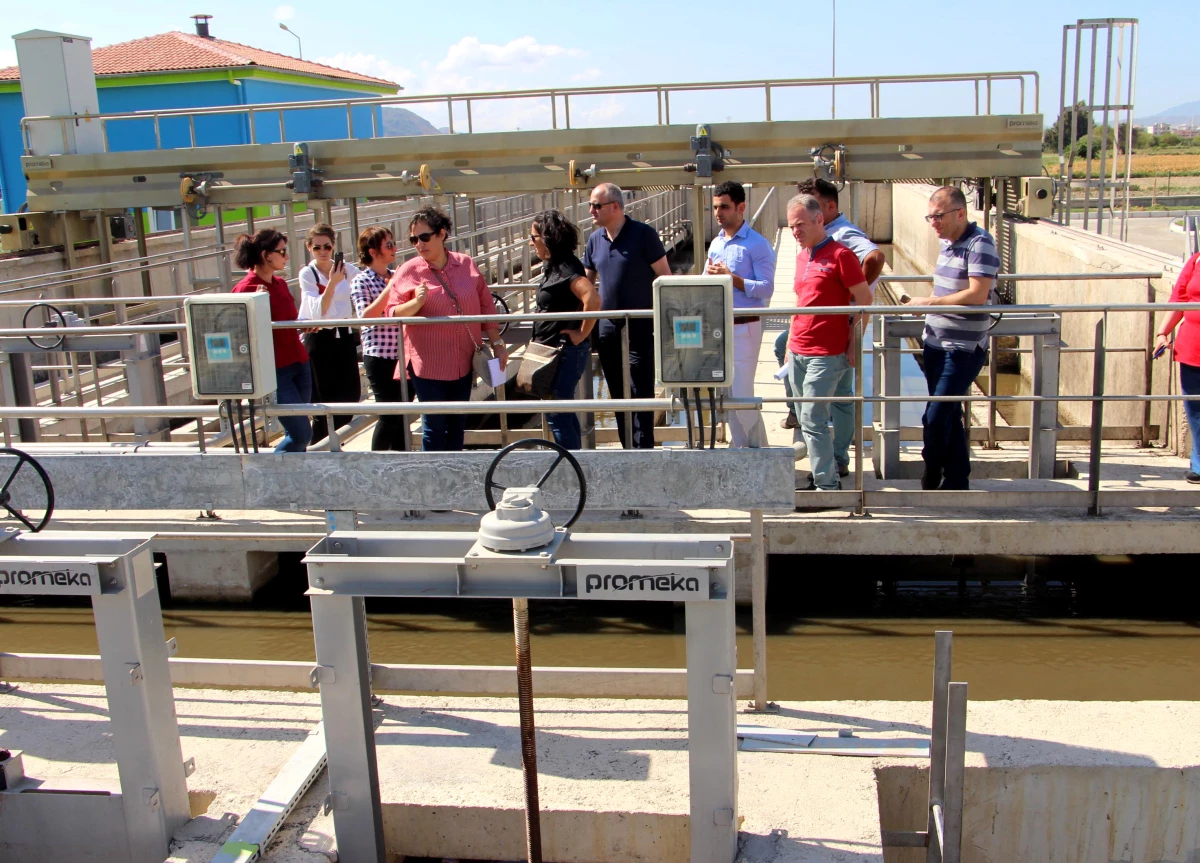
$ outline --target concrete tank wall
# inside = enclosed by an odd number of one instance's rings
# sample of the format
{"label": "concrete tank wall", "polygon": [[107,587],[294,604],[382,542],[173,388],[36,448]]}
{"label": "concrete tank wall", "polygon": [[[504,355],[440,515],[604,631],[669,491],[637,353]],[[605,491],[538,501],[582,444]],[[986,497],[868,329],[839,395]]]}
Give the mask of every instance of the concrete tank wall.
{"label": "concrete tank wall", "polygon": [[[1018,304],[1065,303],[1125,303],[1166,302],[1183,263],[1172,256],[1077,229],[1040,221],[1015,224],[1016,273],[1163,272],[1163,278],[1149,280],[1092,280],[1020,282],[1015,289]],[[933,185],[896,185],[892,187],[893,244],[916,272],[931,273],[936,262],[940,243],[924,219]],[[1105,394],[1141,394],[1145,392],[1146,356],[1144,352],[1111,353],[1106,357]],[[1107,347],[1152,347],[1152,333],[1145,313],[1110,313],[1108,320]],[[1091,394],[1093,363],[1090,353],[1062,353],[1060,388],[1062,394]],[[1181,410],[1159,403],[1152,406],[1151,423],[1161,425],[1163,440],[1178,452],[1186,452],[1190,446]],[[1066,347],[1092,347],[1099,313],[1076,313],[1063,316],[1063,342]],[[1143,414],[1141,403],[1106,404],[1103,417],[1106,425],[1141,425]],[[1152,393],[1179,392],[1177,369],[1162,359],[1153,364]],[[1085,402],[1063,402],[1060,407],[1060,421],[1073,425],[1090,425],[1090,404]],[[1029,378],[1029,355],[1021,355],[1022,373]],[[971,209],[971,218],[983,225],[983,214]],[[909,286],[912,293],[928,293],[927,286]],[[1029,348],[1030,339],[1022,339],[1022,347]]]}

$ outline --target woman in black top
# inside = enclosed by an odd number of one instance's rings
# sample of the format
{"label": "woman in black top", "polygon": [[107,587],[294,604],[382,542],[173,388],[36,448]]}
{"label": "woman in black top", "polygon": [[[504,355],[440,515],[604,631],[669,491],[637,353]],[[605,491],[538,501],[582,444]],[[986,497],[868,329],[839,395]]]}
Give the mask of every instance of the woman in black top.
{"label": "woman in black top", "polygon": [[[558,210],[548,210],[537,215],[532,222],[530,240],[537,257],[544,263],[537,298],[538,313],[599,311],[601,306],[599,292],[585,274],[583,265],[575,253],[578,243],[578,228]],[[575,321],[539,321],[534,324],[533,340],[542,344],[562,348],[551,395],[554,400],[572,399],[579,381],[587,365],[590,352],[590,334],[595,322],[595,318]],[[577,413],[548,414],[547,420],[556,442],[567,449],[578,450],[582,446],[580,425]]]}

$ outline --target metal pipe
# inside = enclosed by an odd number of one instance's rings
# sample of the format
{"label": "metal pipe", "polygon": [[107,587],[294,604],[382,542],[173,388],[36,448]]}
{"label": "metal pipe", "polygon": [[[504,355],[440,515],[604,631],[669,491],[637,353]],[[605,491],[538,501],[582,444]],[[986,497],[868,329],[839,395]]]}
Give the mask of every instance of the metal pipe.
{"label": "metal pipe", "polygon": [[[1099,495],[1101,467],[1101,453],[1103,410],[1103,401],[1096,400],[1092,402],[1091,415],[1091,429],[1089,453],[1089,467],[1088,488],[1090,499],[1088,514],[1092,516],[1098,516],[1102,514]],[[1094,345],[1093,382],[1092,393],[1094,398],[1103,396],[1105,388],[1105,356],[1106,322],[1103,316],[1095,325]]]}
{"label": "metal pipe", "polygon": [[525,812],[527,843],[527,859],[532,863],[542,863],[542,854],[540,824],[540,809],[538,795],[537,760],[535,720],[533,706],[532,673],[529,634],[528,598],[513,599],[513,609],[521,749],[525,797]]}
{"label": "metal pipe", "polygon": [[754,680],[754,710],[765,711],[768,707],[767,690],[766,598],[767,580],[764,518],[762,509],[750,510],[751,521],[751,573],[752,627]]}

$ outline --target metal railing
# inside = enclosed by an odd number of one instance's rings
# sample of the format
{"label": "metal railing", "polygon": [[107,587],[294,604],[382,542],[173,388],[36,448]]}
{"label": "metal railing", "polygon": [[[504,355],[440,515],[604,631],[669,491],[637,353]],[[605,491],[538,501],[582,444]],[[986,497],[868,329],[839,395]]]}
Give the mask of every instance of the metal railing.
{"label": "metal railing", "polygon": [[[571,98],[631,95],[654,95],[657,112],[656,125],[670,125],[670,95],[700,92],[761,91],[766,121],[774,120],[772,93],[797,89],[867,87],[871,118],[882,117],[881,98],[883,86],[962,83],[975,85],[975,114],[993,114],[993,90],[996,83],[1013,82],[1019,84],[1018,113],[1025,114],[1027,84],[1033,82],[1033,114],[1040,111],[1040,77],[1036,70],[889,76],[864,76],[775,79],[495,91],[463,94],[438,94],[301,102],[286,102],[187,109],[152,110],[101,114],[89,118],[99,121],[106,153],[110,151],[108,123],[147,121],[153,124],[155,149],[162,149],[162,121],[177,118],[188,120],[189,147],[197,147],[196,117],[243,116],[248,124],[248,143],[260,144],[256,117],[275,114],[280,142],[287,142],[286,116],[300,111],[345,109],[347,124],[346,140],[354,137],[353,113],[356,108],[370,108],[373,137],[379,137],[378,107],[413,105],[445,105],[448,133],[455,134],[456,107],[464,109],[468,134],[475,131],[473,106],[501,100],[548,100],[551,129],[559,129],[560,99],[564,129],[571,129]],[[68,125],[80,121],[80,115],[23,116],[20,124],[26,155],[33,155],[31,129],[34,124],[58,124],[66,142]]]}

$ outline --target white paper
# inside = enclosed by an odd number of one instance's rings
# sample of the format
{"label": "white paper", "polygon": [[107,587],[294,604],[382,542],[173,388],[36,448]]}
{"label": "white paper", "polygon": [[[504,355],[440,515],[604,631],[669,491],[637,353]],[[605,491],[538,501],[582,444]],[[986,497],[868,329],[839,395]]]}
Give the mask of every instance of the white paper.
{"label": "white paper", "polygon": [[785,365],[780,367],[774,374],[774,378],[778,380],[783,380],[788,376],[789,366],[785,364]]}
{"label": "white paper", "polygon": [[488,360],[488,366],[491,380],[489,384],[493,387],[503,386],[506,382],[506,376],[505,371],[501,369],[499,358],[494,357]]}

